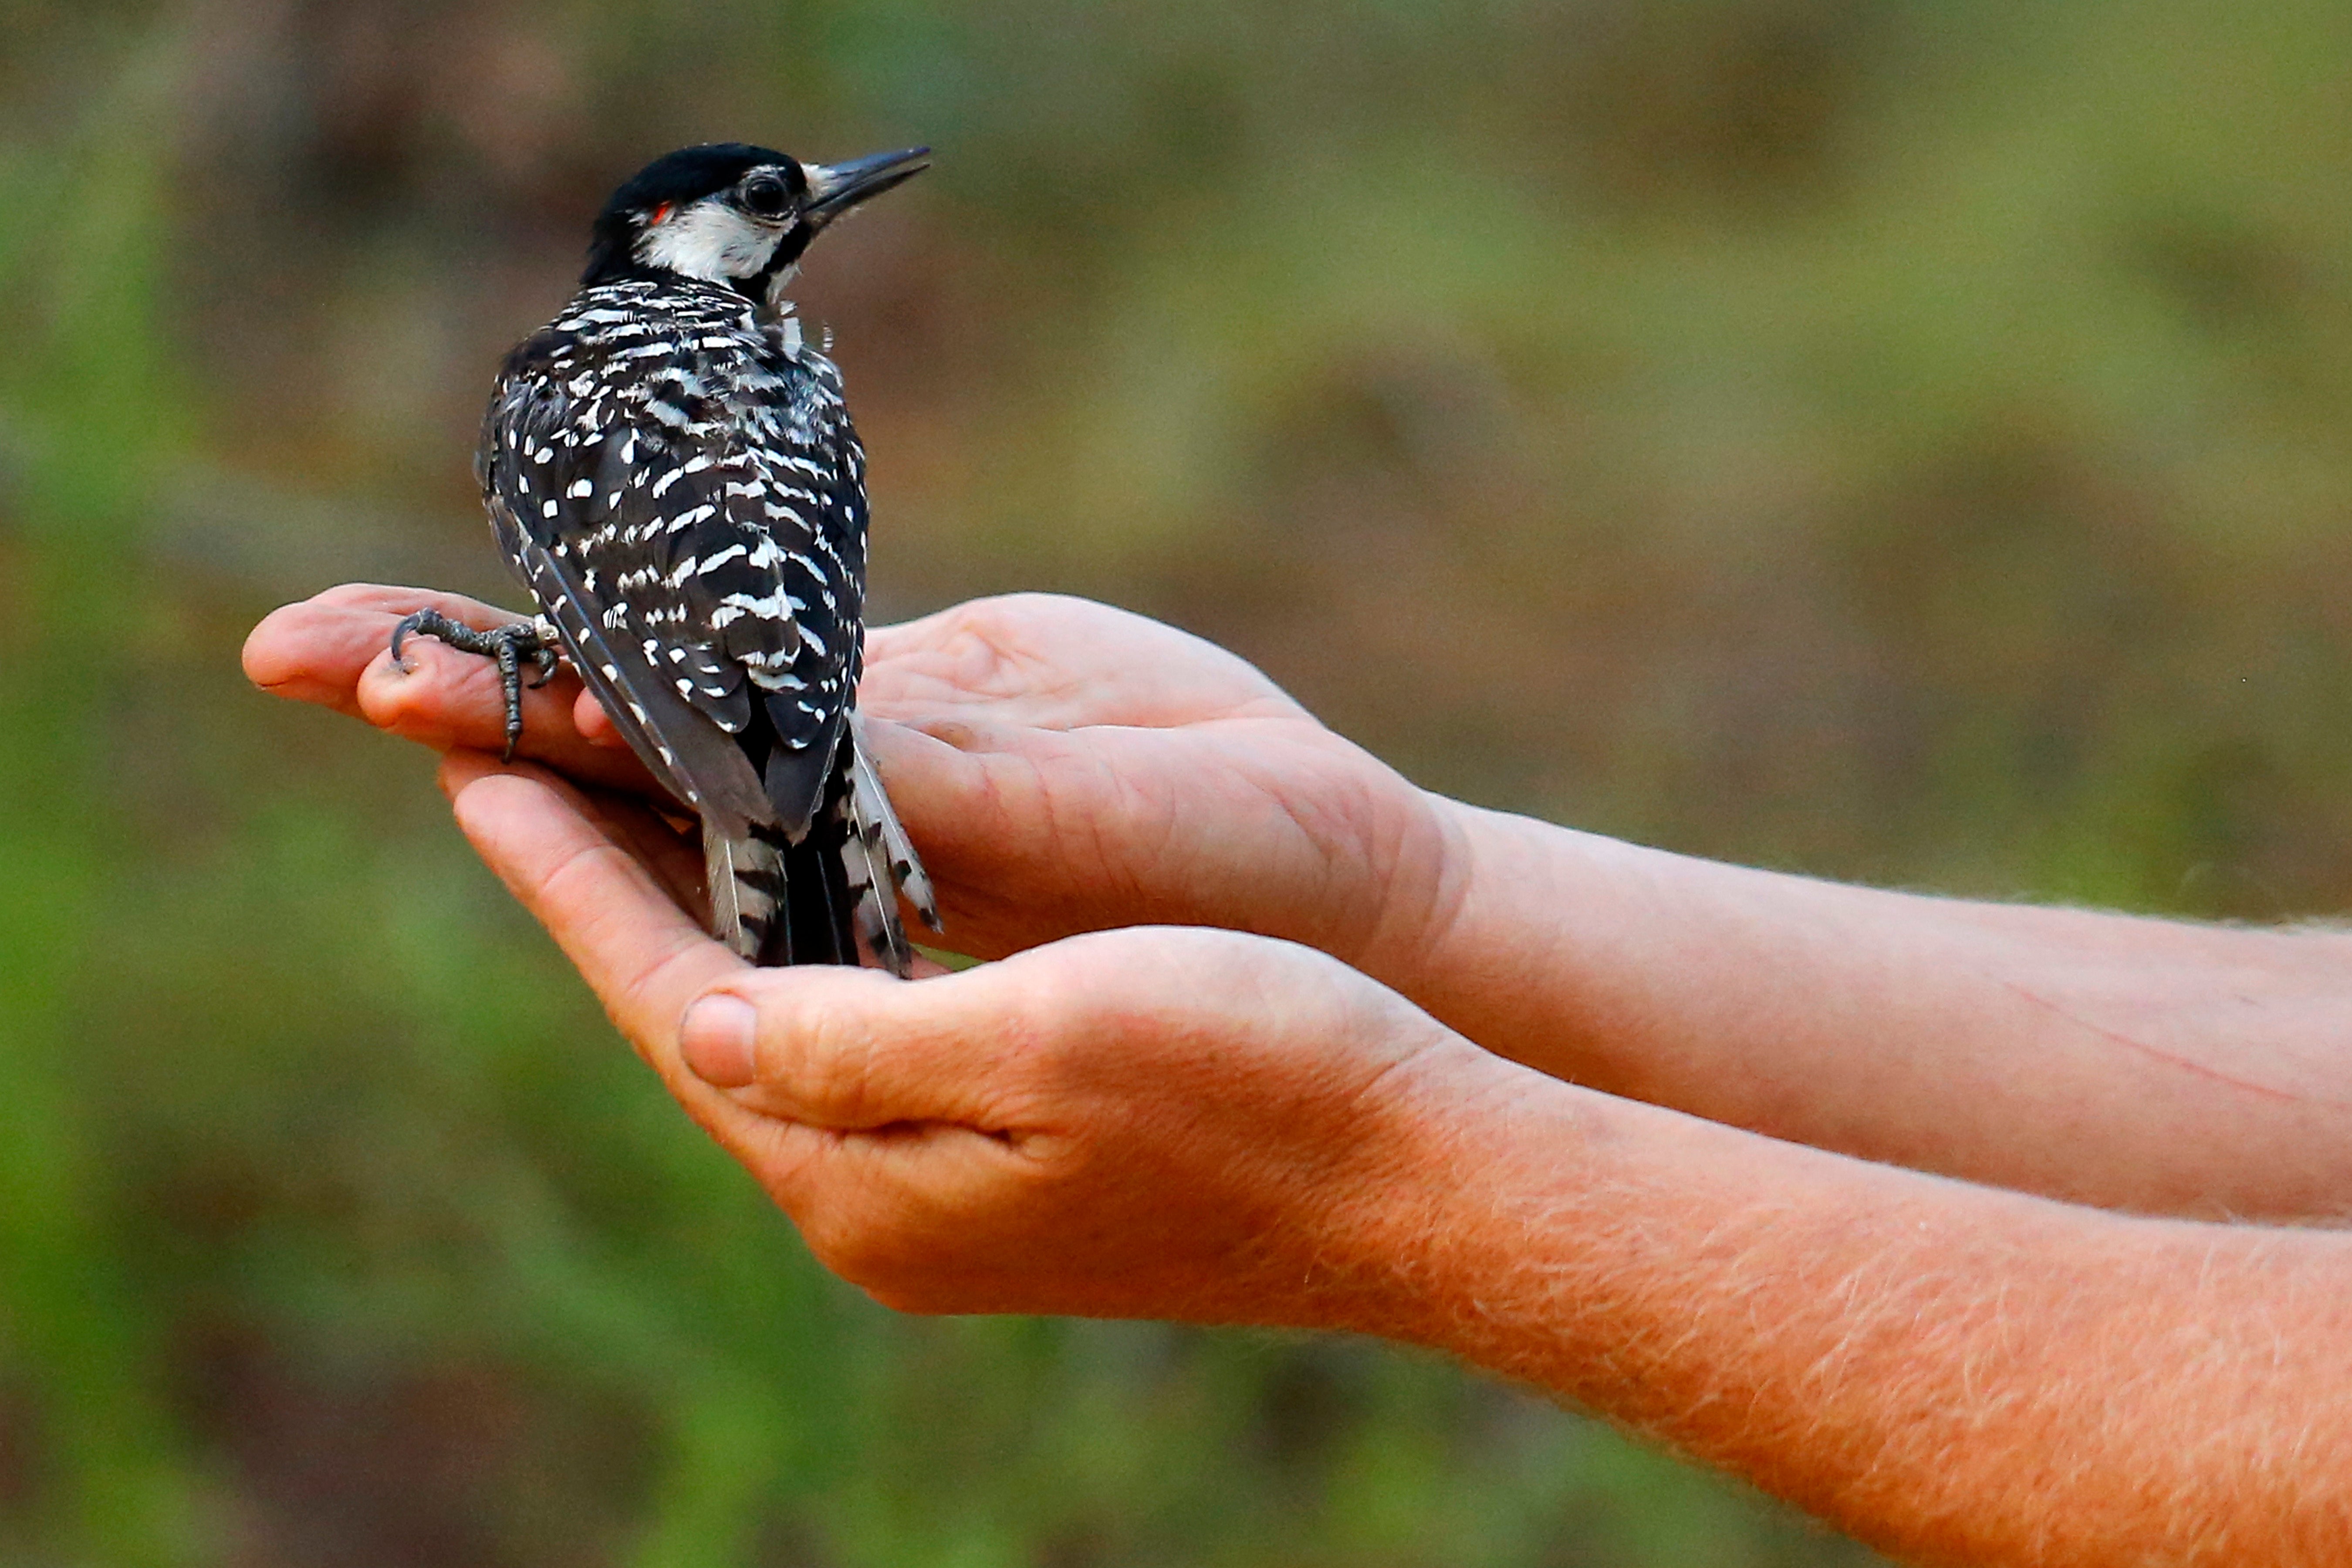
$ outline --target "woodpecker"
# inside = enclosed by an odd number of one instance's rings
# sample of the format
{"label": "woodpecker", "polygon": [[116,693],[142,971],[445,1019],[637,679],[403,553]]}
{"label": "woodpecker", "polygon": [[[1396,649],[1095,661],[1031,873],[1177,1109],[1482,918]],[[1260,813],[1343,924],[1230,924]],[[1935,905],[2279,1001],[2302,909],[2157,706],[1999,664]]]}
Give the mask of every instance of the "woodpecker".
{"label": "woodpecker", "polygon": [[855,696],[862,662],[867,503],[864,460],[835,363],[807,340],[784,292],[809,243],[841,215],[929,167],[929,149],[891,152],[826,166],[744,143],[689,147],[657,159],[617,189],[596,220],[581,287],[562,311],[506,359],[484,421],[476,466],[493,530],[510,566],[541,615],[485,634],[425,610],[400,622],[391,649],[421,634],[499,661],[509,758],[520,735],[523,667],[542,681],[568,659],[653,775],[701,818],[713,935],[756,964],[878,963],[907,977],[913,954],[897,908],[900,894],[937,930],[932,890],[862,745]]}

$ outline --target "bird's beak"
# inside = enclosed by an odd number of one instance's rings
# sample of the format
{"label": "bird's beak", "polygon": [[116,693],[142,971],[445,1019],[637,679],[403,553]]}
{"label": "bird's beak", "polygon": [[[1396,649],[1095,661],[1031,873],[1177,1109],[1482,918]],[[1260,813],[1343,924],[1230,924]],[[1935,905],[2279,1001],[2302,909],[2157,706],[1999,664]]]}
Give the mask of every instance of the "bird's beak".
{"label": "bird's beak", "polygon": [[803,164],[809,183],[809,201],[803,210],[803,219],[813,226],[821,226],[851,208],[906,181],[929,166],[929,148],[922,147],[875,154],[833,165]]}

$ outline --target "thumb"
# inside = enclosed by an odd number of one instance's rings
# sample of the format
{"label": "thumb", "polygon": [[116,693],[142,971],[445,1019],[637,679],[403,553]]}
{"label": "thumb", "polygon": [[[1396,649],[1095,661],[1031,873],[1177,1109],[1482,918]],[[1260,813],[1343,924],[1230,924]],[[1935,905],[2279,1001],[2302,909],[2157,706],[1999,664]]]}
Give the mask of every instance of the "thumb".
{"label": "thumb", "polygon": [[1016,962],[1002,965],[906,983],[877,971],[814,967],[731,975],[688,1006],[678,1027],[679,1057],[687,1069],[747,1110],[767,1117],[842,1131],[866,1131],[902,1125],[950,1123],[999,1135],[1011,1131],[1030,1107],[1017,1087],[1023,1062],[1039,1054],[1044,1032]]}

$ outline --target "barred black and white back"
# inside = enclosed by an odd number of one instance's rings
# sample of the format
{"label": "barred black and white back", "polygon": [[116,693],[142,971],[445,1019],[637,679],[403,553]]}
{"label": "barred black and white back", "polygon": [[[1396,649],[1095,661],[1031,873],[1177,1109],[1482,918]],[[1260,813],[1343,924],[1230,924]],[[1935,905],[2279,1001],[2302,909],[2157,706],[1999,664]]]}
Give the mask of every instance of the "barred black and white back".
{"label": "barred black and white back", "polygon": [[[798,184],[781,220],[730,185],[686,213],[700,228],[662,234],[678,203],[627,200],[663,163],[615,195],[629,248],[592,271],[566,310],[509,355],[487,413],[477,468],[499,542],[584,679],[649,770],[702,818],[714,934],[756,963],[879,962],[906,975],[912,953],[897,910],[900,893],[936,928],[930,888],[862,747],[854,707],[861,665],[867,514],[864,460],[834,363],[810,343],[773,289],[825,215],[817,206],[841,174],[754,148],[694,149],[666,163],[725,153],[758,176]],[[680,275],[675,265],[751,266],[749,276],[708,279]],[[779,240],[799,220],[798,244]]]}

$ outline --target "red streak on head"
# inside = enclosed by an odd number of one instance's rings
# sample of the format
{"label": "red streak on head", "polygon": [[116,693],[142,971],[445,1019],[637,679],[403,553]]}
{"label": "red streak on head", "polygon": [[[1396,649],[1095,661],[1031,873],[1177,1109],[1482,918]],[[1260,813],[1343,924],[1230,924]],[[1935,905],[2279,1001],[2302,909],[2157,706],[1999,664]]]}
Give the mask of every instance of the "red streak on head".
{"label": "red streak on head", "polygon": [[664,222],[672,211],[674,204],[666,202],[658,205],[651,216],[649,222],[650,226],[657,226]]}

